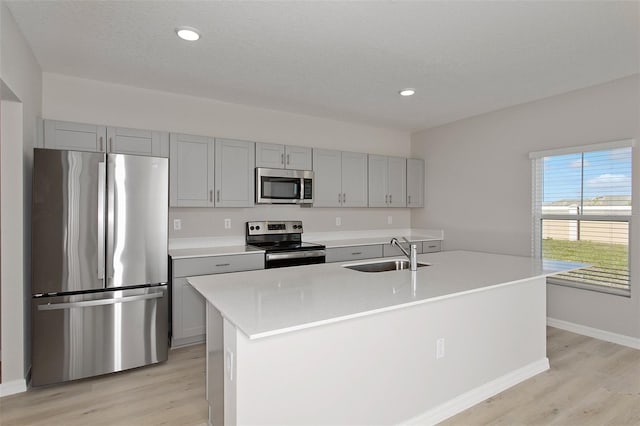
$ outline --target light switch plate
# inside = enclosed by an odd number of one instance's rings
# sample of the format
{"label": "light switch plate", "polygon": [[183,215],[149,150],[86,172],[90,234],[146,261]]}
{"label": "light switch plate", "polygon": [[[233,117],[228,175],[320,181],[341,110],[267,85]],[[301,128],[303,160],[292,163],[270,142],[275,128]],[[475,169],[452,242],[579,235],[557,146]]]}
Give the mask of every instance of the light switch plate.
{"label": "light switch plate", "polygon": [[231,229],[231,220],[230,218],[226,218],[225,220],[224,218],[224,228],[227,229]]}
{"label": "light switch plate", "polygon": [[336,225],[337,226],[341,226],[341,217],[336,217],[335,221]]}
{"label": "light switch plate", "polygon": [[178,231],[181,230],[181,220],[179,219],[174,219],[173,224],[174,231]]}

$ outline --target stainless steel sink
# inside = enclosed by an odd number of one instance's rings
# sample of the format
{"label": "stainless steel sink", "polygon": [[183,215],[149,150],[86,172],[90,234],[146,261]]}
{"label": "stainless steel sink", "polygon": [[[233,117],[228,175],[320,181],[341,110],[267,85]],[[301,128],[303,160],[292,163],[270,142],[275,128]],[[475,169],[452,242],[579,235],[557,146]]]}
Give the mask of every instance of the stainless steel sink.
{"label": "stainless steel sink", "polygon": [[[383,272],[401,270],[406,270],[410,269],[410,262],[407,260],[390,260],[386,261],[348,265],[343,267],[362,272]],[[418,262],[417,266],[420,267],[430,266],[429,264],[423,263]]]}

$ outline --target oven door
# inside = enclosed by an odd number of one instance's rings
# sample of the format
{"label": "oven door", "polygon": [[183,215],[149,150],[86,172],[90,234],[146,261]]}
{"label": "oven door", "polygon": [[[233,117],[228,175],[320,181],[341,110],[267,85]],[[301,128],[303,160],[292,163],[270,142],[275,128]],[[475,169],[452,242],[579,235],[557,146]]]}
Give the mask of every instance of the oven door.
{"label": "oven door", "polygon": [[321,249],[316,249],[312,250],[300,250],[294,251],[266,253],[265,258],[265,269],[284,267],[304,265],[312,264],[325,263],[326,256],[325,255],[325,250]]}
{"label": "oven door", "polygon": [[305,184],[310,188],[313,171],[288,170],[280,169],[256,168],[256,203],[261,204],[294,204],[311,203],[312,199],[309,190],[305,191]]}

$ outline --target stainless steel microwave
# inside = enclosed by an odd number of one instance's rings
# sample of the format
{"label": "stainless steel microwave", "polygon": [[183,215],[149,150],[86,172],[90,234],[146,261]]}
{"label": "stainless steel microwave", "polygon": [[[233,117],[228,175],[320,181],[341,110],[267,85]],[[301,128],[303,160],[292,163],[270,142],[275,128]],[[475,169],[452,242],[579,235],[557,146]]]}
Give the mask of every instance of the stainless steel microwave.
{"label": "stainless steel microwave", "polygon": [[267,168],[256,168],[256,204],[308,204],[313,203],[313,171],[305,170],[275,169]]}

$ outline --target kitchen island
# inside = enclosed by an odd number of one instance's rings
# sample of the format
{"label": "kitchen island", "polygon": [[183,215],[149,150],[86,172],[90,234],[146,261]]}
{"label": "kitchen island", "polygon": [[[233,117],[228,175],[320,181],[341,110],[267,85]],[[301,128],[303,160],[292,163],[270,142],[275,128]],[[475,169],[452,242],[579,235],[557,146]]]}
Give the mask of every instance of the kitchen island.
{"label": "kitchen island", "polygon": [[530,258],[461,251],[418,255],[419,262],[429,264],[413,272],[406,270],[372,273],[350,270],[341,263],[313,265],[188,278],[189,283],[207,299],[207,394],[211,424],[434,424],[549,368],[546,352],[546,276],[581,267],[577,264],[540,262]]}

